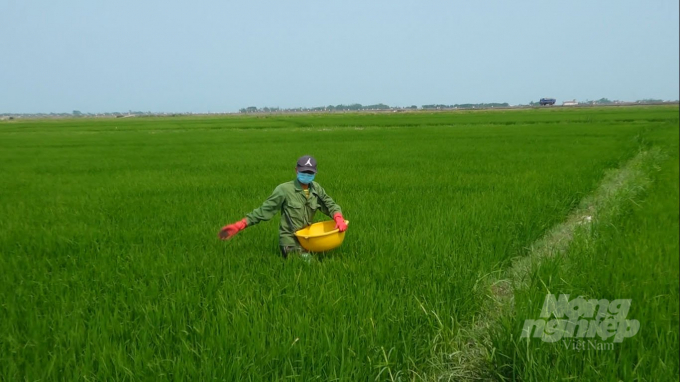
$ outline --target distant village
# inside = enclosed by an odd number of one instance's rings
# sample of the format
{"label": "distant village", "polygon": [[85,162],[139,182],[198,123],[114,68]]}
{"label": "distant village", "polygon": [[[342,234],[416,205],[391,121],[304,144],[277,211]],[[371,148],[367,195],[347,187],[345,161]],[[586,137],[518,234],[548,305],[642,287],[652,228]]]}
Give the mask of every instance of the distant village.
{"label": "distant village", "polygon": [[102,118],[158,117],[171,117],[201,115],[227,115],[242,114],[317,113],[350,112],[403,112],[423,110],[466,110],[527,108],[589,106],[613,106],[665,104],[678,104],[678,100],[668,101],[657,99],[646,99],[635,101],[628,101],[610,100],[605,97],[598,100],[588,100],[580,102],[576,100],[567,100],[551,105],[543,105],[537,101],[532,101],[527,104],[510,105],[509,103],[473,103],[448,105],[444,104],[428,104],[419,106],[413,105],[405,107],[390,106],[382,103],[370,105],[355,104],[312,107],[284,108],[274,107],[259,107],[253,106],[242,108],[237,112],[188,112],[180,113],[140,111],[92,113],[75,110],[71,112],[53,113],[0,113],[0,120],[12,120],[16,118],[71,118],[75,117]]}

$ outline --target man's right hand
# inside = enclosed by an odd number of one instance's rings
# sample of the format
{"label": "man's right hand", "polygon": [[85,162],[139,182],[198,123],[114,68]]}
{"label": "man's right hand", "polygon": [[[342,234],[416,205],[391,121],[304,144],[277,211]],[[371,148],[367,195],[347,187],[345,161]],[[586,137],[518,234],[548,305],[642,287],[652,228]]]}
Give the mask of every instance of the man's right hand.
{"label": "man's right hand", "polygon": [[245,218],[237,222],[226,226],[224,226],[219,232],[218,236],[221,240],[225,240],[230,239],[239,232],[247,227],[247,221]]}

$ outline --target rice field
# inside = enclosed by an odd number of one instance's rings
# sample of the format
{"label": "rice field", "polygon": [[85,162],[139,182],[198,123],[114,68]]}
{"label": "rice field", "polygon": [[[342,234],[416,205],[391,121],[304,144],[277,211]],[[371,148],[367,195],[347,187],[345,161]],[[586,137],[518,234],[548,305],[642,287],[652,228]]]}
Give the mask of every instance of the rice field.
{"label": "rice field", "polygon": [[[596,229],[597,242],[577,247],[571,260],[557,259],[538,270],[532,289],[517,295],[517,320],[507,323],[507,332],[495,336],[497,379],[546,380],[572,377],[581,370],[615,379],[659,380],[653,374],[664,364],[666,377],[677,376],[678,330],[678,106],[617,108],[516,110],[432,113],[275,115],[263,116],[34,120],[0,121],[0,380],[221,380],[357,381],[438,379],[433,361],[456,350],[453,339],[472,322],[486,300],[478,285],[486,275],[503,271],[596,188],[608,170],[617,168],[645,147],[658,147],[666,155],[647,190],[624,207],[623,217]],[[281,259],[277,237],[278,218],[246,229],[228,243],[217,240],[218,229],[260,206],[278,184],[294,179],[295,160],[308,153],[320,163],[317,180],[341,207],[350,225],[343,246],[308,263],[297,258]],[[565,293],[634,299],[631,314],[641,320],[641,331],[605,356],[563,351],[542,343],[518,341],[522,320],[538,315],[545,285]]]}

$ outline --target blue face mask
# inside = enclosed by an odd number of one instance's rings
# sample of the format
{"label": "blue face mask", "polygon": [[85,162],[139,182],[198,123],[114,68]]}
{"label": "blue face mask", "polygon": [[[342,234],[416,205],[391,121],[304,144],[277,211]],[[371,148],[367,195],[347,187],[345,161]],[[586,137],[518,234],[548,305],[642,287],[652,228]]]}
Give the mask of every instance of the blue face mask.
{"label": "blue face mask", "polygon": [[314,179],[315,178],[315,174],[308,174],[300,172],[298,173],[297,174],[297,178],[300,183],[305,184],[310,184]]}

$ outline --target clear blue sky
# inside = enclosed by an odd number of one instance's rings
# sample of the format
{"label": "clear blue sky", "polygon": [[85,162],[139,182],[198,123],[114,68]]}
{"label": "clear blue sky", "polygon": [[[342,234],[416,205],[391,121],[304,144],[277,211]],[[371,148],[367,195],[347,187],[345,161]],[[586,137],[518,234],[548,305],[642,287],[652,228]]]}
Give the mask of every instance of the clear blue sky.
{"label": "clear blue sky", "polygon": [[527,103],[548,95],[562,101],[606,98],[632,101],[645,98],[679,99],[679,12],[677,0],[519,1],[187,1],[0,0],[0,113],[136,111],[201,112],[237,111],[240,107],[257,106],[290,107],[356,103],[371,104],[380,102],[395,106],[491,102]]}

